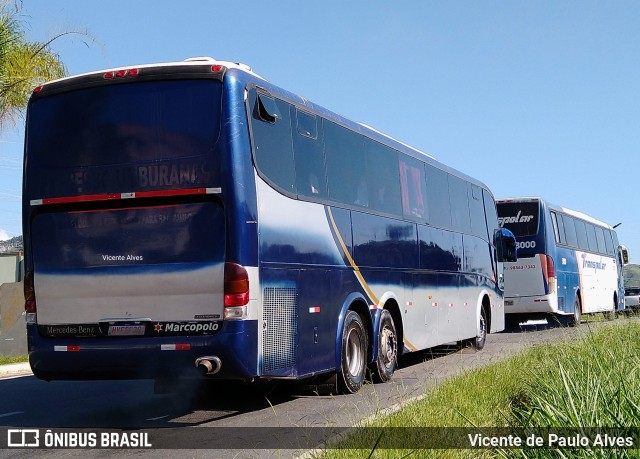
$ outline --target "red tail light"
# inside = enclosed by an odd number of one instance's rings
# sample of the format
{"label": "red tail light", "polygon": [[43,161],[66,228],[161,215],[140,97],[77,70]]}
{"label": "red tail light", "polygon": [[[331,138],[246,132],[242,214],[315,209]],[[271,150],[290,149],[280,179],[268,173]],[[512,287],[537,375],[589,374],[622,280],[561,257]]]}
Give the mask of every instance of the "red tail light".
{"label": "red tail light", "polygon": [[544,278],[547,285],[547,294],[551,293],[555,293],[556,287],[556,281],[554,263],[553,258],[545,254],[541,254],[540,256]]}
{"label": "red tail light", "polygon": [[246,305],[249,301],[249,281],[248,274],[245,268],[239,264],[226,262],[224,270],[224,307],[234,307]]}
{"label": "red tail light", "polygon": [[28,323],[35,323],[36,305],[34,283],[34,276],[33,271],[28,271],[25,273],[24,284],[25,310],[27,316],[26,318]]}
{"label": "red tail light", "polygon": [[555,274],[554,263],[553,258],[547,255],[545,256],[546,260],[546,268],[547,276],[556,278]]}

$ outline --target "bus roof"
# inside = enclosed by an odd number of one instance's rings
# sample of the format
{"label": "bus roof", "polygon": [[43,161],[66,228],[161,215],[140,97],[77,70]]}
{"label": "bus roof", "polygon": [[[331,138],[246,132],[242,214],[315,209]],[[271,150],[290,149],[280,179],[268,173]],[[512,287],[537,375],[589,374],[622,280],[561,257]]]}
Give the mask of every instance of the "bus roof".
{"label": "bus roof", "polygon": [[506,202],[512,203],[521,202],[526,202],[539,201],[545,204],[548,208],[566,213],[566,214],[606,228],[612,230],[612,226],[604,222],[590,216],[582,212],[573,210],[571,209],[553,204],[540,197],[519,197],[517,198],[501,198],[496,200],[497,203]]}
{"label": "bus roof", "polygon": [[234,76],[246,76],[240,80],[244,83],[252,82],[276,95],[279,95],[311,110],[331,120],[393,148],[407,153],[451,174],[459,177],[477,186],[484,188],[493,196],[488,187],[480,181],[440,162],[432,156],[418,149],[396,139],[366,124],[352,121],[306,99],[270,83],[263,77],[255,73],[251,67],[245,64],[234,62],[217,60],[211,57],[193,57],[182,61],[124,66],[116,68],[99,70],[66,77],[44,83],[35,92],[49,85],[53,85],[59,87],[72,82],[89,77],[104,76],[108,73],[115,73],[119,71],[128,71],[135,69],[162,68],[200,66],[204,64],[219,65],[231,71]]}

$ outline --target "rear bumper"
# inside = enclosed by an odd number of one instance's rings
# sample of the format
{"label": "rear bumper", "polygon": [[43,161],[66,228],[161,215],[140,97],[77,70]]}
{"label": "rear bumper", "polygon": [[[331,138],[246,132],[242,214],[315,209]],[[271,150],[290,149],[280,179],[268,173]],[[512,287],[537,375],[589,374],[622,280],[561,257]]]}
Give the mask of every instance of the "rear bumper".
{"label": "rear bumper", "polygon": [[177,379],[202,377],[202,372],[195,367],[196,358],[206,356],[217,356],[222,362],[221,370],[212,377],[220,379],[252,379],[258,375],[257,321],[225,321],[220,331],[213,335],[129,338],[47,338],[40,335],[35,325],[27,325],[29,360],[34,375],[45,380],[140,379]]}
{"label": "rear bumper", "polygon": [[557,313],[558,311],[557,298],[553,295],[545,295],[543,296],[521,297],[505,297],[505,314],[545,313]]}

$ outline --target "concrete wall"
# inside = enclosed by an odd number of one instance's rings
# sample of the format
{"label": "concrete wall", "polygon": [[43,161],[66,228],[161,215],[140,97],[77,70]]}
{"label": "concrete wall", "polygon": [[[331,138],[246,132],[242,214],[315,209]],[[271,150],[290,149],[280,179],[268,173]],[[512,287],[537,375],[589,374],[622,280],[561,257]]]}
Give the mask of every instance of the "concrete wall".
{"label": "concrete wall", "polygon": [[0,254],[0,284],[7,283],[14,283],[23,280],[24,270],[24,265],[23,256],[20,254],[12,254],[10,255]]}
{"label": "concrete wall", "polygon": [[13,282],[0,285],[0,356],[4,357],[15,356],[22,356],[27,355],[26,325],[25,320],[24,305],[23,282]]}

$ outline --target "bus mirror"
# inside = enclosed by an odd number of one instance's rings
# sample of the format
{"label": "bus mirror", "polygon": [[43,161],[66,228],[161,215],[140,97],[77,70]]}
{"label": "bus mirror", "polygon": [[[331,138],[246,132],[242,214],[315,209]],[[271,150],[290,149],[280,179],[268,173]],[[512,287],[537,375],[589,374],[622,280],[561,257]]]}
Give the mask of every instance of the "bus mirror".
{"label": "bus mirror", "polygon": [[628,251],[626,247],[621,245],[620,247],[620,251],[622,256],[622,261],[623,265],[625,265],[629,264],[629,258]]}
{"label": "bus mirror", "polygon": [[496,229],[496,238],[497,257],[499,262],[513,262],[517,261],[517,250],[516,239],[513,233],[509,230],[505,228]]}

